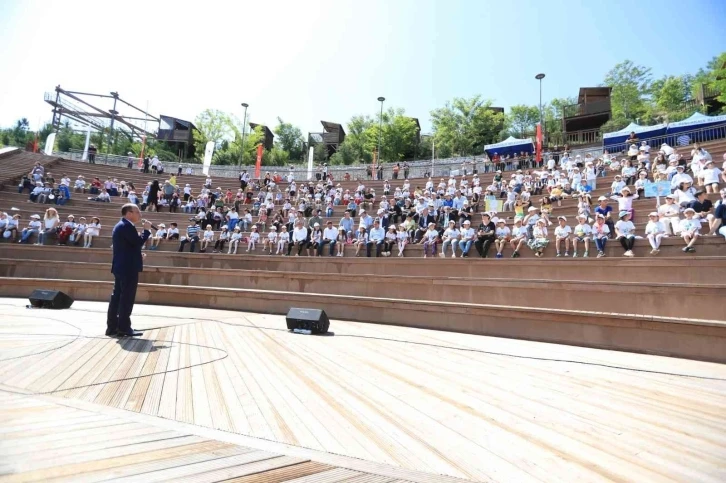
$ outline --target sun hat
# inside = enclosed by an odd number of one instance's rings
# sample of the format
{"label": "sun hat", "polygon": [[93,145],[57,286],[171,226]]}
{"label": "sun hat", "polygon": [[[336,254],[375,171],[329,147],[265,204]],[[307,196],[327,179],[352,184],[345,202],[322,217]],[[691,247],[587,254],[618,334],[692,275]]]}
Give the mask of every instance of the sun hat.
{"label": "sun hat", "polygon": [[619,212],[619,218],[621,218],[621,219],[627,215],[631,214],[630,213],[629,211],[624,210]]}
{"label": "sun hat", "polygon": [[40,219],[40,216],[36,214],[32,215],[29,217],[32,219]]}
{"label": "sun hat", "polygon": [[598,201],[608,201],[608,198],[604,196],[600,196],[598,199]]}
{"label": "sun hat", "polygon": [[273,225],[273,226],[270,227],[271,232],[272,231],[276,231],[277,229],[277,227]]}
{"label": "sun hat", "polygon": [[647,216],[652,217],[658,217],[658,213],[656,212],[652,212]]}
{"label": "sun hat", "polygon": [[587,215],[581,213],[576,216],[577,219],[587,219]]}
{"label": "sun hat", "polygon": [[673,194],[669,194],[664,197],[667,199],[675,199],[675,196]]}
{"label": "sun hat", "polygon": [[604,220],[605,216],[601,213],[597,213],[596,216],[596,218],[603,218]]}
{"label": "sun hat", "polygon": [[528,208],[528,212],[532,212],[537,210],[537,208],[533,206],[531,206]]}
{"label": "sun hat", "polygon": [[387,229],[391,230],[395,230],[395,226],[393,225],[392,225]]}
{"label": "sun hat", "polygon": [[687,208],[684,210],[684,214],[690,212],[695,214],[697,212],[692,208]]}
{"label": "sun hat", "polygon": [[320,224],[316,222],[314,225],[314,227],[320,227]]}
{"label": "sun hat", "polygon": [[539,224],[540,223],[545,224],[545,220],[541,218],[535,223]]}
{"label": "sun hat", "polygon": [[468,220],[466,220],[462,223],[465,225],[469,225],[472,223]]}
{"label": "sun hat", "polygon": [[564,216],[558,216],[558,220],[568,221],[566,220],[568,219]]}

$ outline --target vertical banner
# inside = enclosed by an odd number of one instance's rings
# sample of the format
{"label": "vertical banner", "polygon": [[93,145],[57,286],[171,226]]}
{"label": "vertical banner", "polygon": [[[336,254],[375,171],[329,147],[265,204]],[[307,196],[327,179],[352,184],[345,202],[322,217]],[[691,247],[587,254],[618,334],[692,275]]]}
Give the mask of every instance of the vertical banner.
{"label": "vertical banner", "polygon": [[260,180],[261,168],[263,152],[264,148],[262,144],[257,145],[257,153],[255,169],[255,178]]}
{"label": "vertical banner", "polygon": [[143,169],[143,161],[144,157],[146,140],[146,135],[142,136],[142,144],[140,152],[139,159],[137,166],[139,169]]}
{"label": "vertical banner", "polygon": [[542,127],[539,122],[536,126],[536,143],[535,147],[536,151],[536,161],[541,163],[542,159]]}
{"label": "vertical banner", "polygon": [[44,154],[48,155],[52,155],[52,153],[56,137],[56,133],[51,133],[47,138],[45,145]]}
{"label": "vertical banner", "polygon": [[213,141],[206,142],[205,151],[203,162],[203,174],[209,177],[209,169],[211,165],[215,144],[216,143]]}
{"label": "vertical banner", "polygon": [[308,159],[307,180],[312,180],[313,176],[313,171],[314,151],[314,147],[310,145]]}
{"label": "vertical banner", "polygon": [[90,143],[91,127],[90,123],[87,127],[87,130],[85,143],[82,157],[82,161],[87,161],[88,159],[88,154]]}

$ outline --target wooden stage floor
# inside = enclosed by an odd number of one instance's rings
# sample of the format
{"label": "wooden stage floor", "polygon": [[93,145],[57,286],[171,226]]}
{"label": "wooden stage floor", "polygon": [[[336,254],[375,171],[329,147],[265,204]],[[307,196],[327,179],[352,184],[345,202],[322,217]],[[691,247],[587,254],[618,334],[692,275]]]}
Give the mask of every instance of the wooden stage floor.
{"label": "wooden stage floor", "polygon": [[449,482],[458,478],[476,481],[726,481],[726,365],[576,347],[332,320],[333,335],[321,338],[287,333],[282,316],[157,306],[136,306],[133,326],[145,330],[143,339],[119,340],[104,337],[106,304],[77,301],[69,311],[26,310],[27,300],[0,298],[0,481],[47,481],[55,477],[76,481],[102,481],[106,479],[212,481],[239,478],[243,481]]}

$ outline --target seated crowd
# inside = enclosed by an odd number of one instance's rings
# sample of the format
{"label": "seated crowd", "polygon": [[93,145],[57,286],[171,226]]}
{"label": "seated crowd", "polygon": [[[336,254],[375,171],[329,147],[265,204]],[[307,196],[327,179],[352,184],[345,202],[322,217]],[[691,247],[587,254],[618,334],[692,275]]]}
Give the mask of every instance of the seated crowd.
{"label": "seated crowd", "polygon": [[[473,246],[478,257],[488,257],[493,245],[496,259],[506,255],[516,259],[525,245],[540,258],[552,241],[557,256],[589,256],[591,243],[601,258],[609,239],[619,241],[625,256],[632,256],[635,240],[647,238],[652,254],[657,254],[662,240],[669,236],[681,237],[684,252],[693,252],[700,236],[720,234],[726,238],[726,189],[720,189],[726,181],[725,166],[720,170],[707,152],[695,144],[689,161],[664,144],[651,161],[649,146],[644,143],[621,160],[605,151],[601,157],[562,155],[559,159],[549,156],[538,169],[518,169],[505,179],[501,169],[495,170],[492,181],[485,186],[476,173],[436,181],[429,177],[423,186],[413,186],[407,177],[398,187],[385,180],[380,197],[361,181],[355,190],[342,189],[324,170],[320,180],[296,183],[292,171],[284,179],[277,173],[267,173],[262,180],[254,180],[243,170],[238,190],[214,188],[211,177],[201,187],[181,186],[173,175],[162,183],[151,181],[138,196],[133,184],[108,178],[104,184],[97,177],[88,185],[81,175],[73,184],[65,174],[58,184],[67,200],[71,191],[109,197],[121,196],[145,210],[190,213],[190,224],[181,232],[176,222],[155,226],[147,247],[155,251],[162,243],[178,242],[178,251],[193,251],[235,254],[242,248],[247,253],[344,257],[345,245],[353,246],[358,257],[363,249],[367,256],[403,256],[407,244],[422,244],[424,257],[469,257]],[[72,214],[61,224],[57,210],[49,207],[41,223],[39,215],[33,215],[27,227],[20,227],[20,215],[0,214],[0,230],[4,237],[27,243],[34,234],[40,244],[49,233],[57,231],[59,243],[91,245],[101,228],[97,218],[75,220]],[[644,197],[647,185],[663,181],[671,188],[648,215],[646,226],[637,234],[633,201]],[[29,200],[48,203],[50,194],[36,191],[38,184],[54,189],[55,180],[38,165],[21,183],[20,192],[36,183]],[[593,201],[592,191],[598,188],[598,178],[615,174],[606,194]],[[346,208],[341,220],[331,221],[336,206]],[[490,201],[501,207],[499,214],[494,209],[477,215]],[[720,199],[713,205],[707,194],[720,193]],[[568,199],[573,213],[565,213],[562,204]]]}

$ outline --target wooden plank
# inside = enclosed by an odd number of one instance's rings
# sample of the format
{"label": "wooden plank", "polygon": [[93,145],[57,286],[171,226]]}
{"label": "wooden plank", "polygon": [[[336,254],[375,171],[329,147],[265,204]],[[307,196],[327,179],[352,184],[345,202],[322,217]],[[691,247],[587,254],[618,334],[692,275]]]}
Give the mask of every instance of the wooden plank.
{"label": "wooden plank", "polygon": [[224,481],[232,478],[259,473],[298,464],[307,461],[304,459],[286,456],[278,456],[264,460],[215,470],[203,473],[165,480],[169,482],[185,483],[211,483],[219,481]]}
{"label": "wooden plank", "polygon": [[[214,472],[265,461],[280,458],[279,456],[265,451],[255,450],[244,453],[200,462],[185,464],[143,474],[143,482],[150,483],[162,481],[172,481],[176,479],[183,479],[187,478],[189,482],[195,477]],[[121,479],[116,483],[138,481],[138,476],[134,476]]]}
{"label": "wooden plank", "polygon": [[225,481],[229,483],[276,483],[287,482],[292,479],[296,479],[312,475],[315,475],[333,468],[331,466],[309,461],[281,468],[277,468],[261,473],[233,478]]}
{"label": "wooden plank", "polygon": [[181,364],[181,347],[178,342],[181,342],[181,333],[182,327],[173,327],[172,345],[167,368],[167,372],[164,376],[164,378],[157,415],[164,418],[169,419],[176,420],[177,395],[178,389],[179,368]]}

